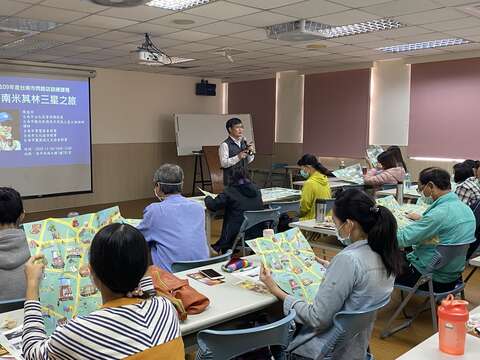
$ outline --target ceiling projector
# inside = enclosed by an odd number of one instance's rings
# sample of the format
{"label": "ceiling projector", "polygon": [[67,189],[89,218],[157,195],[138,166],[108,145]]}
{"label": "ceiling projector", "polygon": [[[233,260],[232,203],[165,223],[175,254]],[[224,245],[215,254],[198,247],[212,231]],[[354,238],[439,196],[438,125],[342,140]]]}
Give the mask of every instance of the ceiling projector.
{"label": "ceiling projector", "polygon": [[164,65],[169,64],[172,62],[171,60],[167,55],[149,51],[144,50],[140,50],[139,52],[138,50],[138,59],[140,63],[150,65]]}
{"label": "ceiling projector", "polygon": [[89,0],[92,2],[96,4],[104,6],[117,7],[132,7],[141,5],[145,4],[148,0]]}

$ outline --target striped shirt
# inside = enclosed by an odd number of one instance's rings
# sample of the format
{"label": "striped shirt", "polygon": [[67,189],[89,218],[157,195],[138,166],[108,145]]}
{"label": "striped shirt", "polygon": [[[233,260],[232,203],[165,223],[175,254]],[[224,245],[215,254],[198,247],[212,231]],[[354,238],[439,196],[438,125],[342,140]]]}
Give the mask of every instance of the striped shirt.
{"label": "striped shirt", "polygon": [[[144,352],[152,353],[147,358],[180,360],[184,358],[183,345],[181,337],[178,317],[175,308],[167,299],[160,297],[156,297],[146,300],[131,298],[120,298],[104,304],[102,309],[96,311],[86,316],[78,317],[69,321],[65,326],[57,328],[49,339],[46,335],[39,301],[26,301],[24,307],[25,315],[23,333],[23,351],[25,360],[38,360],[59,359],[63,360],[78,359],[98,360],[123,359]],[[152,348],[158,348],[156,352],[151,352]]]}

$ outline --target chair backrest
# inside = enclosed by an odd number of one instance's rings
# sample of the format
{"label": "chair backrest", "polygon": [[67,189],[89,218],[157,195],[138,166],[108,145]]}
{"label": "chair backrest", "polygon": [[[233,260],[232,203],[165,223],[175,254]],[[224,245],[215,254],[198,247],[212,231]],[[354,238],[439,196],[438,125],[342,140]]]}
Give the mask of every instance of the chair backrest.
{"label": "chair backrest", "polygon": [[466,257],[468,249],[471,244],[456,244],[448,245],[444,244],[440,244],[435,247],[435,252],[430,263],[425,270],[426,273],[430,273],[434,271],[440,269],[449,263],[459,258],[463,258],[463,262],[466,263]]}
{"label": "chair backrest", "polygon": [[272,163],[271,169],[273,170],[277,170],[286,168],[289,165],[286,163]]}
{"label": "chair backrest", "polygon": [[296,200],[298,201],[278,202],[273,202],[269,205],[273,208],[279,208],[280,215],[281,214],[288,213],[292,213],[299,214],[300,212],[300,200]]}
{"label": "chair backrest", "polygon": [[223,192],[224,188],[223,175],[223,171],[221,168],[220,162],[218,154],[219,150],[219,146],[203,146],[202,149],[204,156],[208,169],[212,185],[212,189],[213,193],[219,194],[219,193]]}
{"label": "chair backrest", "polygon": [[213,360],[227,360],[232,358],[266,346],[275,345],[288,346],[289,340],[289,331],[290,323],[296,316],[295,310],[292,309],[287,316],[273,323],[257,327],[247,329],[224,331],[204,330],[198,333],[197,340],[200,350],[201,351],[209,350],[208,359]]}
{"label": "chair backrest", "polygon": [[404,201],[404,184],[403,182],[399,182],[396,186],[396,196],[397,202],[401,205],[403,205]]}
{"label": "chair backrest", "polygon": [[253,211],[244,211],[244,220],[242,224],[239,232],[242,236],[246,231],[259,224],[267,222],[271,222],[272,223],[271,227],[275,230],[278,224],[280,215],[280,208],[274,207],[270,209],[257,210]]}
{"label": "chair backrest", "polygon": [[20,309],[22,309],[24,306],[25,299],[23,298],[21,299],[17,299],[2,301],[0,301],[0,313],[3,313]]}
{"label": "chair backrest", "polygon": [[336,354],[348,344],[353,338],[372,325],[375,320],[377,310],[381,309],[389,303],[390,297],[385,298],[382,302],[365,310],[356,312],[339,312],[334,316],[333,323],[333,329],[329,332],[329,336],[327,337],[325,346],[321,350],[320,354],[315,360],[328,359],[337,359]]}
{"label": "chair backrest", "polygon": [[225,261],[225,262],[229,261],[232,255],[232,251],[230,249],[228,252],[222,255],[202,260],[186,261],[173,262],[172,267],[172,272],[175,273],[188,270],[199,267],[217,263]]}

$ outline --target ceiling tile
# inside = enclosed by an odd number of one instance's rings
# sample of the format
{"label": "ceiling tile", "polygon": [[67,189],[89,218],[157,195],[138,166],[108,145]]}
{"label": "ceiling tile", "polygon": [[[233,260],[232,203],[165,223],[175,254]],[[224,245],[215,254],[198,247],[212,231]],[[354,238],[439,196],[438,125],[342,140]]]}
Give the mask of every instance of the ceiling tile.
{"label": "ceiling tile", "polygon": [[256,30],[252,30],[244,32],[234,34],[232,37],[236,37],[244,39],[253,40],[253,41],[266,40],[267,38],[266,31],[263,29],[254,29]]}
{"label": "ceiling tile", "polygon": [[164,16],[168,15],[172,13],[172,11],[161,9],[157,7],[144,6],[128,7],[123,7],[111,8],[98,14],[104,16],[108,16],[127,19],[132,20],[141,21],[145,21]]}
{"label": "ceiling tile", "polygon": [[319,22],[332,25],[344,25],[356,23],[374,19],[378,18],[378,16],[373,14],[368,13],[360,10],[353,9],[333,14],[312,18],[313,21]]}
{"label": "ceiling tile", "polygon": [[111,41],[93,38],[88,38],[81,40],[78,41],[73,45],[88,46],[105,49],[106,48],[112,47],[120,44],[121,43],[115,41]]}
{"label": "ceiling tile", "polygon": [[419,25],[431,23],[436,22],[452,20],[467,17],[467,14],[453,9],[443,8],[441,9],[436,9],[428,11],[412,14],[400,16],[395,19],[401,22],[408,25]]}
{"label": "ceiling tile", "polygon": [[213,38],[200,41],[198,42],[209,45],[224,46],[229,46],[231,47],[250,42],[249,40],[230,37],[225,36],[221,36],[219,37]]}
{"label": "ceiling tile", "polygon": [[332,0],[333,2],[341,4],[347,6],[356,8],[385,3],[390,1],[392,0],[353,0],[355,1],[349,0]]}
{"label": "ceiling tile", "polygon": [[198,31],[211,34],[222,35],[228,35],[241,32],[247,31],[253,28],[248,26],[224,21],[220,21],[214,23],[194,28],[193,31]]}
{"label": "ceiling tile", "polygon": [[411,27],[407,27],[396,29],[379,32],[377,34],[382,37],[388,39],[392,39],[404,36],[417,35],[419,35],[432,32],[432,30],[426,29],[421,27],[409,26]]}
{"label": "ceiling tile", "polygon": [[92,27],[73,25],[67,24],[69,25],[64,25],[53,30],[49,31],[49,33],[57,33],[65,35],[83,37],[88,37],[98,35],[106,32],[106,30],[104,29]]}
{"label": "ceiling tile", "polygon": [[[173,27],[181,29],[187,29],[212,23],[217,21],[216,19],[208,18],[182,12],[178,12],[170,15],[151,20],[150,22],[156,24]],[[194,21],[194,23],[190,24],[178,24],[174,23],[175,20],[179,20]]]}
{"label": "ceiling tile", "polygon": [[273,12],[296,17],[300,19],[303,18],[309,18],[338,12],[348,10],[349,8],[342,5],[334,4],[334,3],[322,0],[308,0],[308,1],[274,9],[271,11]]}
{"label": "ceiling tile", "polygon": [[98,5],[88,1],[68,0],[46,0],[42,2],[42,6],[48,6],[63,9],[79,11],[89,13],[93,13],[107,9],[109,7]]}
{"label": "ceiling tile", "polygon": [[169,34],[180,31],[179,29],[158,25],[148,22],[138,23],[138,24],[122,28],[121,31],[124,32],[128,32],[132,33],[143,34],[148,33],[153,36],[157,36]]}
{"label": "ceiling tile", "polygon": [[450,35],[461,37],[464,37],[469,38],[469,36],[471,36],[480,35],[480,26],[477,26],[477,27],[461,29],[457,30],[451,30],[445,31]]}
{"label": "ceiling tile", "polygon": [[91,26],[99,28],[110,29],[117,29],[136,24],[136,22],[130,20],[122,19],[111,17],[96,15],[90,15],[90,16],[75,22],[74,25],[87,26]]}
{"label": "ceiling tile", "polygon": [[297,18],[280,14],[264,11],[266,12],[262,12],[249,15],[229,20],[233,22],[251,26],[260,27],[287,22],[297,20]]}
{"label": "ceiling tile", "polygon": [[441,7],[441,5],[434,2],[430,0],[394,0],[389,2],[371,6],[364,7],[362,10],[371,13],[381,16],[388,17],[396,16],[418,12],[425,11]]}
{"label": "ceiling tile", "polygon": [[438,31],[457,30],[457,29],[470,28],[476,26],[480,26],[480,19],[473,17],[469,17],[465,18],[449,21],[439,22],[428,24],[423,25],[423,27],[429,29]]}
{"label": "ceiling tile", "polygon": [[446,6],[456,6],[468,4],[475,2],[474,0],[473,1],[471,0],[432,0],[436,3]]}
{"label": "ceiling tile", "polygon": [[[185,44],[174,47],[169,49],[169,51],[178,51],[183,52],[185,51],[190,52],[205,51],[209,51],[218,48],[217,46],[197,43],[187,43],[189,44]],[[193,53],[192,56],[194,56]]]}
{"label": "ceiling tile", "polygon": [[166,35],[167,38],[180,40],[185,41],[197,41],[206,39],[214,37],[216,37],[216,35],[203,33],[189,30],[185,30],[177,32]]}
{"label": "ceiling tile", "polygon": [[395,39],[397,42],[397,44],[407,43],[420,42],[435,40],[445,38],[445,35],[440,33],[434,32],[432,32],[432,33],[420,35],[416,35],[403,37]]}
{"label": "ceiling tile", "polygon": [[254,13],[260,10],[253,8],[231,3],[228,3],[224,1],[215,1],[215,2],[188,10],[184,11],[187,13],[216,19],[223,20],[246,15]]}
{"label": "ceiling tile", "polygon": [[305,0],[230,0],[230,2],[240,4],[257,8],[262,9],[270,9],[288,5],[304,1]]}
{"label": "ceiling tile", "polygon": [[25,10],[15,15],[22,18],[33,19],[48,20],[57,22],[62,23],[68,23],[88,16],[88,14],[86,13],[54,8],[39,5],[35,5],[26,10]]}
{"label": "ceiling tile", "polygon": [[[180,45],[185,44],[185,42],[183,41],[165,38],[166,37],[152,37],[151,39],[153,43],[161,49],[163,49]],[[131,45],[139,46],[141,42],[141,41],[137,40],[136,42],[131,43]]]}
{"label": "ceiling tile", "polygon": [[383,40],[383,37],[378,36],[375,32],[375,34],[363,34],[343,37],[336,39],[342,41],[342,43],[347,44],[357,44],[360,46],[361,43],[370,42],[377,40],[378,41]]}
{"label": "ceiling tile", "polygon": [[141,37],[136,34],[128,32],[120,31],[110,31],[102,34],[96,35],[95,38],[105,40],[124,42],[130,42],[135,41],[141,39]]}
{"label": "ceiling tile", "polygon": [[58,41],[64,43],[68,43],[80,40],[82,39],[81,37],[73,36],[66,35],[49,32],[44,32],[34,36],[34,39],[42,39],[53,40]]}
{"label": "ceiling tile", "polygon": [[31,5],[23,3],[11,0],[2,0],[0,10],[0,15],[9,16],[14,15],[14,14],[27,8]]}
{"label": "ceiling tile", "polygon": [[257,41],[253,41],[255,42],[251,42],[243,44],[237,45],[236,47],[243,50],[257,50],[268,49],[273,47],[272,44],[265,43]]}

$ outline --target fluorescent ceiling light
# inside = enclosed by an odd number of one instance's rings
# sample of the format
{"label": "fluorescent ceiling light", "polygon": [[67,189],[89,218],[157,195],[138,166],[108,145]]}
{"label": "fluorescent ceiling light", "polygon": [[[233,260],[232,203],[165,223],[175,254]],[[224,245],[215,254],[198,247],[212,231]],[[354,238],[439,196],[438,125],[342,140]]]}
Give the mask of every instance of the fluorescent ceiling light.
{"label": "fluorescent ceiling light", "polygon": [[139,64],[143,65],[156,66],[173,65],[188,62],[194,61],[195,59],[176,57],[169,57],[169,60],[166,60],[160,59],[157,61],[140,61]]}
{"label": "fluorescent ceiling light", "polygon": [[378,19],[376,20],[367,21],[359,23],[344,25],[331,27],[328,31],[329,35],[328,37],[333,38],[367,33],[379,31],[397,29],[405,25],[397,21],[390,19]]}
{"label": "fluorescent ceiling light", "polygon": [[411,159],[419,161],[423,161],[442,162],[455,162],[460,163],[465,161],[465,159],[460,159],[446,158],[428,157],[411,157]]}
{"label": "fluorescent ceiling light", "polygon": [[470,41],[465,39],[459,38],[452,38],[448,39],[443,39],[427,41],[415,43],[409,43],[390,46],[375,49],[378,50],[389,53],[395,53],[412,51],[430,49],[453,46],[457,45],[461,45],[470,43]]}
{"label": "fluorescent ceiling light", "polygon": [[181,11],[190,8],[202,5],[208,4],[212,0],[153,0],[146,3],[146,5],[174,11]]}

